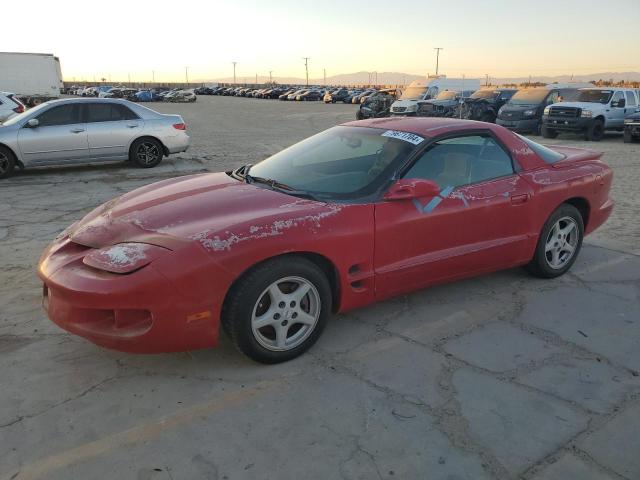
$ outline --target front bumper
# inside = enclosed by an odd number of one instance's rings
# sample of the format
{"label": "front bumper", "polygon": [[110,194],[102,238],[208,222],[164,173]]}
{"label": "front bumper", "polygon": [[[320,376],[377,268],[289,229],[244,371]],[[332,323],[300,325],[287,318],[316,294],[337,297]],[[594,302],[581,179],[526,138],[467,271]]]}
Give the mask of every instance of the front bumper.
{"label": "front bumper", "polygon": [[636,122],[638,123],[629,124],[625,124],[624,129],[630,133],[633,137],[640,137],[640,121]]}
{"label": "front bumper", "polygon": [[[158,353],[190,350],[215,346],[218,341],[220,312],[226,289],[216,287],[222,285],[212,279],[211,264],[205,252],[197,245],[184,247],[188,252],[173,258],[175,251],[133,273],[121,275],[94,269],[83,264],[82,259],[91,249],[72,242],[68,239],[56,240],[44,253],[39,263],[38,274],[43,282],[43,307],[52,321],[62,328],[106,348],[132,353]],[[191,265],[207,265],[204,269],[190,269],[184,265],[184,254],[191,259]],[[207,288],[203,290],[198,284],[208,277]],[[179,270],[175,269],[178,264],[184,266]]]}
{"label": "front bumper", "polygon": [[516,120],[506,120],[499,118],[497,118],[495,123],[516,132],[534,132],[537,130],[540,119],[536,118],[531,118]]}
{"label": "front bumper", "polygon": [[554,116],[543,116],[542,122],[544,126],[556,130],[579,131],[583,131],[590,127],[593,120],[592,118],[575,117],[569,118]]}

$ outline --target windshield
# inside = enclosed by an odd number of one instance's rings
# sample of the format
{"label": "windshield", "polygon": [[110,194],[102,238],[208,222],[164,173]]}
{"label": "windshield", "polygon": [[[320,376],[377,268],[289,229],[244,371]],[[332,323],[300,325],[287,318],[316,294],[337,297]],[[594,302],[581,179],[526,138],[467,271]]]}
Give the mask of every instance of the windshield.
{"label": "windshield", "polygon": [[470,98],[490,98],[494,97],[497,93],[495,90],[478,90],[472,94]]}
{"label": "windshield", "polygon": [[545,99],[549,92],[549,89],[532,89],[528,90],[520,90],[514,94],[514,96],[510,99],[509,103],[516,105],[533,105],[541,103]]}
{"label": "windshield", "polygon": [[457,92],[453,91],[444,91],[437,95],[438,96],[434,99],[437,100],[448,100],[455,99],[458,94]]}
{"label": "windshield", "polygon": [[424,139],[416,135],[403,132],[373,128],[337,126],[313,136],[282,151],[251,167],[249,173],[251,177],[260,177],[278,182],[298,191],[304,191],[317,196],[341,197],[346,198],[362,196],[373,193],[390,178],[390,173],[395,166],[406,159]]}
{"label": "windshield", "polygon": [[422,99],[427,91],[427,86],[416,86],[412,87],[410,86],[403,92],[400,98],[402,100],[415,100]]}
{"label": "windshield", "polygon": [[603,104],[607,104],[611,98],[613,94],[613,90],[604,90],[591,89],[587,90],[580,90],[577,95],[576,101],[580,102],[599,103]]}

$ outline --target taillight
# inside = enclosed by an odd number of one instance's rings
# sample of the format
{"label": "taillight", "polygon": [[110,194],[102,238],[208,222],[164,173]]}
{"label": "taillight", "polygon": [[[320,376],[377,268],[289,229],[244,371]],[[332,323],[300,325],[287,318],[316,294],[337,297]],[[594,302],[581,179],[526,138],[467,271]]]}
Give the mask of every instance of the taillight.
{"label": "taillight", "polygon": [[178,124],[173,124],[173,128],[177,129],[178,130],[186,130],[186,124],[184,123],[176,123]]}

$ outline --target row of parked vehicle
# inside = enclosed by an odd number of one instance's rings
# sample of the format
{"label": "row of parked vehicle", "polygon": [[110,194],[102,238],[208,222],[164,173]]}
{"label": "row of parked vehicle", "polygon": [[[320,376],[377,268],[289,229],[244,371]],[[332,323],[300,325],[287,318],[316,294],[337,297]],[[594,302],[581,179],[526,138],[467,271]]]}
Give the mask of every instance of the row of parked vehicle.
{"label": "row of parked vehicle", "polygon": [[364,88],[327,87],[316,86],[312,87],[302,87],[298,86],[290,87],[282,87],[282,86],[266,88],[238,87],[224,87],[201,87],[194,90],[195,95],[213,95],[268,99],[277,99],[285,101],[323,101],[326,103],[335,103],[340,102],[345,103],[360,104],[368,97],[380,90],[373,88],[364,89]]}
{"label": "row of parked vehicle", "polygon": [[429,82],[414,82],[405,89],[399,97],[394,90],[378,91],[364,98],[356,115],[357,119],[392,116],[450,117],[496,123],[517,132],[539,134],[546,138],[555,138],[562,132],[582,132],[586,141],[600,141],[607,130],[624,132],[624,142],[632,142],[640,137],[640,91],[629,88],[600,88],[587,84],[551,84],[543,87],[522,89],[493,87],[468,89],[480,85],[478,80],[438,78]]}
{"label": "row of parked vehicle", "polygon": [[132,88],[124,86],[92,86],[90,87],[70,87],[66,93],[82,97],[115,98],[121,98],[135,102],[159,102],[190,103],[195,102],[197,98],[194,89],[188,89],[176,88],[172,89],[164,87],[160,87],[151,89],[144,89]]}

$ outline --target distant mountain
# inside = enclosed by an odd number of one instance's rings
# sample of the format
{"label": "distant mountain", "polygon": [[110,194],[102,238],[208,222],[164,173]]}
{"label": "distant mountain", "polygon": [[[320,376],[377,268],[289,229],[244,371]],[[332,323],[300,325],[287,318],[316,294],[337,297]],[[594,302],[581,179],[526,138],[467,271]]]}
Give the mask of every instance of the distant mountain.
{"label": "distant mountain", "polygon": [[[530,78],[532,82],[552,83],[556,82],[561,83],[572,81],[577,82],[585,82],[601,80],[617,82],[621,81],[636,82],[640,81],[640,72],[602,72],[590,74],[548,76],[538,75],[515,77],[489,77],[491,84],[513,83],[517,84],[528,82]],[[359,72],[335,75],[326,78],[326,83],[330,85],[366,85],[370,84],[387,85],[405,85],[416,80],[425,80],[426,76],[397,72],[380,72],[374,73],[361,71]],[[286,84],[305,85],[305,79],[298,77],[273,77],[274,81],[280,84]],[[198,79],[193,81],[200,83],[233,83],[233,78],[228,77],[216,79]],[[236,76],[237,83],[255,83],[255,77]],[[324,83],[324,78],[309,78],[309,85],[319,85]],[[258,76],[258,82],[263,84],[267,81],[266,77]],[[474,78],[470,76],[466,78]]]}

